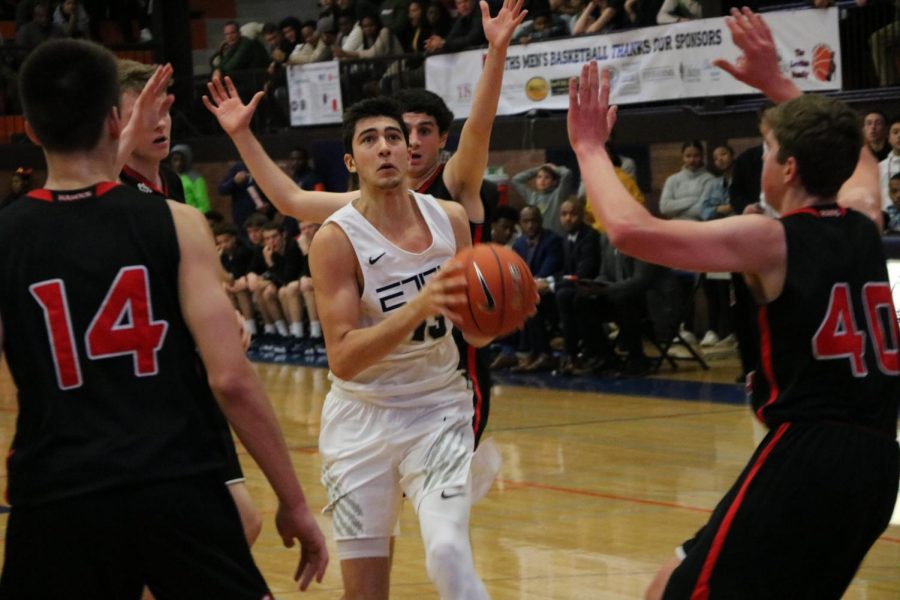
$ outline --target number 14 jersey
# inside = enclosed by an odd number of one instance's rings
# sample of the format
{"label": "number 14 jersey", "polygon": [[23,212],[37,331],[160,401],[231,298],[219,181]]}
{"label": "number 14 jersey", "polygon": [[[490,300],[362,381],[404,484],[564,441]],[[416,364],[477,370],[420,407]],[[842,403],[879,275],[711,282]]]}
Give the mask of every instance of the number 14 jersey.
{"label": "number 14 jersey", "polygon": [[762,361],[753,381],[753,402],[757,415],[772,428],[785,421],[831,420],[856,424],[895,435],[900,383],[900,338],[881,239],[873,222],[860,213],[831,204],[800,209],[781,216],[787,243],[787,267],[783,291],[776,300],[760,308],[759,318]]}
{"label": "number 14 jersey", "polygon": [[37,190],[0,212],[0,302],[5,354],[18,391],[19,412],[9,460],[8,498],[16,506],[34,505],[114,487],[189,476],[221,470],[224,446],[215,424],[221,419],[190,333],[181,315],[178,287],[179,249],[173,218],[167,202],[111,182],[80,190],[62,191]]}
{"label": "number 14 jersey", "polygon": [[[410,252],[396,246],[381,234],[351,203],[334,213],[326,222],[335,224],[343,230],[355,251],[363,279],[363,288],[361,292],[360,328],[370,327],[385,319],[414,298],[440,267],[456,253],[455,235],[447,213],[433,197],[409,191],[411,200],[415,202],[431,233],[432,244],[421,253]],[[448,391],[466,393],[466,381],[458,370],[458,353],[451,334],[452,324],[438,315],[426,320],[402,343],[389,352],[385,357],[350,380],[343,380],[331,374],[332,389],[343,395],[386,407],[404,407],[425,406],[448,401]]]}

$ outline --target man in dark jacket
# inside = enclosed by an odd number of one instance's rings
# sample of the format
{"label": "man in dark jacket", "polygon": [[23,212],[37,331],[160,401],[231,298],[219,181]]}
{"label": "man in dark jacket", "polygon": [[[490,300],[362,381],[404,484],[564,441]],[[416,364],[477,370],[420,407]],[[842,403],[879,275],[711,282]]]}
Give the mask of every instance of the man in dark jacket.
{"label": "man in dark jacket", "polygon": [[541,302],[538,306],[538,312],[526,322],[521,340],[520,351],[528,353],[528,357],[512,370],[528,372],[551,369],[556,366],[551,352],[547,330],[555,316],[555,307],[549,292],[548,281],[561,270],[563,257],[562,240],[556,233],[543,228],[540,209],[534,206],[525,206],[520,213],[520,224],[523,234],[513,243],[513,249],[525,260],[538,283],[539,291],[543,290]]}
{"label": "man in dark jacket", "polygon": [[[575,374],[596,369],[609,348],[602,322],[597,319],[595,303],[577,282],[597,278],[600,266],[599,233],[583,221],[584,210],[580,203],[572,200],[565,200],[560,207],[560,222],[565,235],[562,242],[563,254],[562,268],[549,285],[554,294],[565,341],[565,352],[558,371],[564,374]],[[583,347],[583,354],[579,354],[579,347]],[[542,282],[539,287],[548,286]]]}

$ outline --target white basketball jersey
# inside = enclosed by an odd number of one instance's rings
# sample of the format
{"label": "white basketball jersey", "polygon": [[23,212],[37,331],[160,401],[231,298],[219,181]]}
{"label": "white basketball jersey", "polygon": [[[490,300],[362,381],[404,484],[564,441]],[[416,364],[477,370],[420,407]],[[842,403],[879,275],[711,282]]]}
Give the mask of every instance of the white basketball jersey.
{"label": "white basketball jersey", "polygon": [[[410,191],[431,233],[432,242],[429,248],[420,253],[409,252],[396,246],[382,235],[351,203],[329,217],[324,223],[335,223],[345,232],[355,251],[363,277],[359,328],[373,326],[410,301],[447,260],[456,254],[455,236],[447,213],[433,197]],[[449,400],[448,393],[466,392],[465,380],[458,368],[459,357],[452,335],[452,324],[441,316],[428,318],[411,335],[377,363],[364,370],[351,380],[343,380],[331,374],[332,389],[342,395],[389,407],[425,406]]]}

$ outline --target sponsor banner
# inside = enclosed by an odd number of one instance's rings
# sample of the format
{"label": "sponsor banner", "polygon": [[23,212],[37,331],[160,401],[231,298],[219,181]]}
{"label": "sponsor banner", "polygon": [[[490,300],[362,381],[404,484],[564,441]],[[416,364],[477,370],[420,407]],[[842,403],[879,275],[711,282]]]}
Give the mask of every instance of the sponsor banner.
{"label": "sponsor banner", "polygon": [[340,123],[343,111],[341,93],[339,66],[337,60],[303,65],[292,65],[287,68],[287,85],[289,96],[291,126]]}
{"label": "sponsor banner", "polygon": [[[758,93],[713,65],[715,59],[722,58],[734,62],[740,54],[722,17],[624,31],[595,36],[584,36],[509,47],[498,111],[500,115],[515,114],[534,109],[566,109],[568,105],[568,80],[580,74],[582,64],[596,59],[601,67],[610,69],[613,77],[612,102],[620,104],[710,96]],[[842,84],[837,8],[766,13],[765,18],[775,37],[782,70],[804,91],[840,90]],[[475,87],[482,70],[485,49],[433,56],[426,59],[426,87],[443,98],[458,119],[468,116]]]}

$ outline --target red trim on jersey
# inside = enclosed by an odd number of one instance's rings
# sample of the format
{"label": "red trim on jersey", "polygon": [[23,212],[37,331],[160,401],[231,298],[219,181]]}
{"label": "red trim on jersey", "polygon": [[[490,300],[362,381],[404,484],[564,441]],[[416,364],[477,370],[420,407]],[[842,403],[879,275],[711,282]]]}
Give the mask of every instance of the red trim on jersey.
{"label": "red trim on jersey", "polygon": [[847,209],[843,207],[840,207],[834,204],[827,204],[827,205],[804,207],[789,211],[779,216],[782,218],[797,214],[803,213],[818,217],[822,217],[821,210],[837,210],[840,216],[842,217],[846,215]]}
{"label": "red trim on jersey", "polygon": [[763,411],[776,400],[780,391],[774,375],[774,369],[772,361],[771,329],[768,322],[767,311],[767,306],[761,306],[759,309],[758,318],[760,334],[761,367],[768,383],[770,391],[769,397],[765,404],[758,409],[756,413],[759,420],[764,423]]}
{"label": "red trim on jersey", "polygon": [[474,405],[473,429],[476,435],[480,429],[482,418],[483,398],[477,374],[476,348],[467,343],[466,358],[466,362],[468,375],[473,384],[475,400]]}
{"label": "red trim on jersey", "polygon": [[484,223],[472,223],[473,229],[472,243],[475,244],[481,243],[483,238],[483,231]]}
{"label": "red trim on jersey", "polygon": [[445,165],[445,163],[440,163],[437,167],[434,173],[415,190],[416,192],[421,193],[427,193],[427,190],[442,173]]}
{"label": "red trim on jersey", "polygon": [[717,531],[705,560],[696,584],[691,595],[691,600],[705,600],[709,598],[710,590],[710,579],[735,516],[743,501],[750,484],[790,425],[790,423],[782,423],[778,428],[768,444],[759,455],[748,473]]}
{"label": "red trim on jersey", "polygon": [[26,195],[31,198],[47,202],[53,202],[53,195],[51,191],[43,188],[29,191]]}
{"label": "red trim on jersey", "polygon": [[97,184],[95,191],[96,196],[100,196],[104,195],[121,184],[117,182],[109,181]]}
{"label": "red trim on jersey", "polygon": [[167,182],[160,172],[160,178],[162,189],[158,187],[151,181],[142,174],[137,171],[126,164],[121,171],[125,174],[150,188],[155,193],[161,195],[167,198],[169,197],[167,183]]}
{"label": "red trim on jersey", "polygon": [[[41,188],[27,192],[26,196],[38,200],[48,202],[54,202],[55,198],[55,194],[60,193],[64,194],[73,190],[52,190]],[[90,195],[85,197],[93,196],[94,197],[100,197],[121,184],[117,182],[109,181],[101,182],[95,185]]]}

